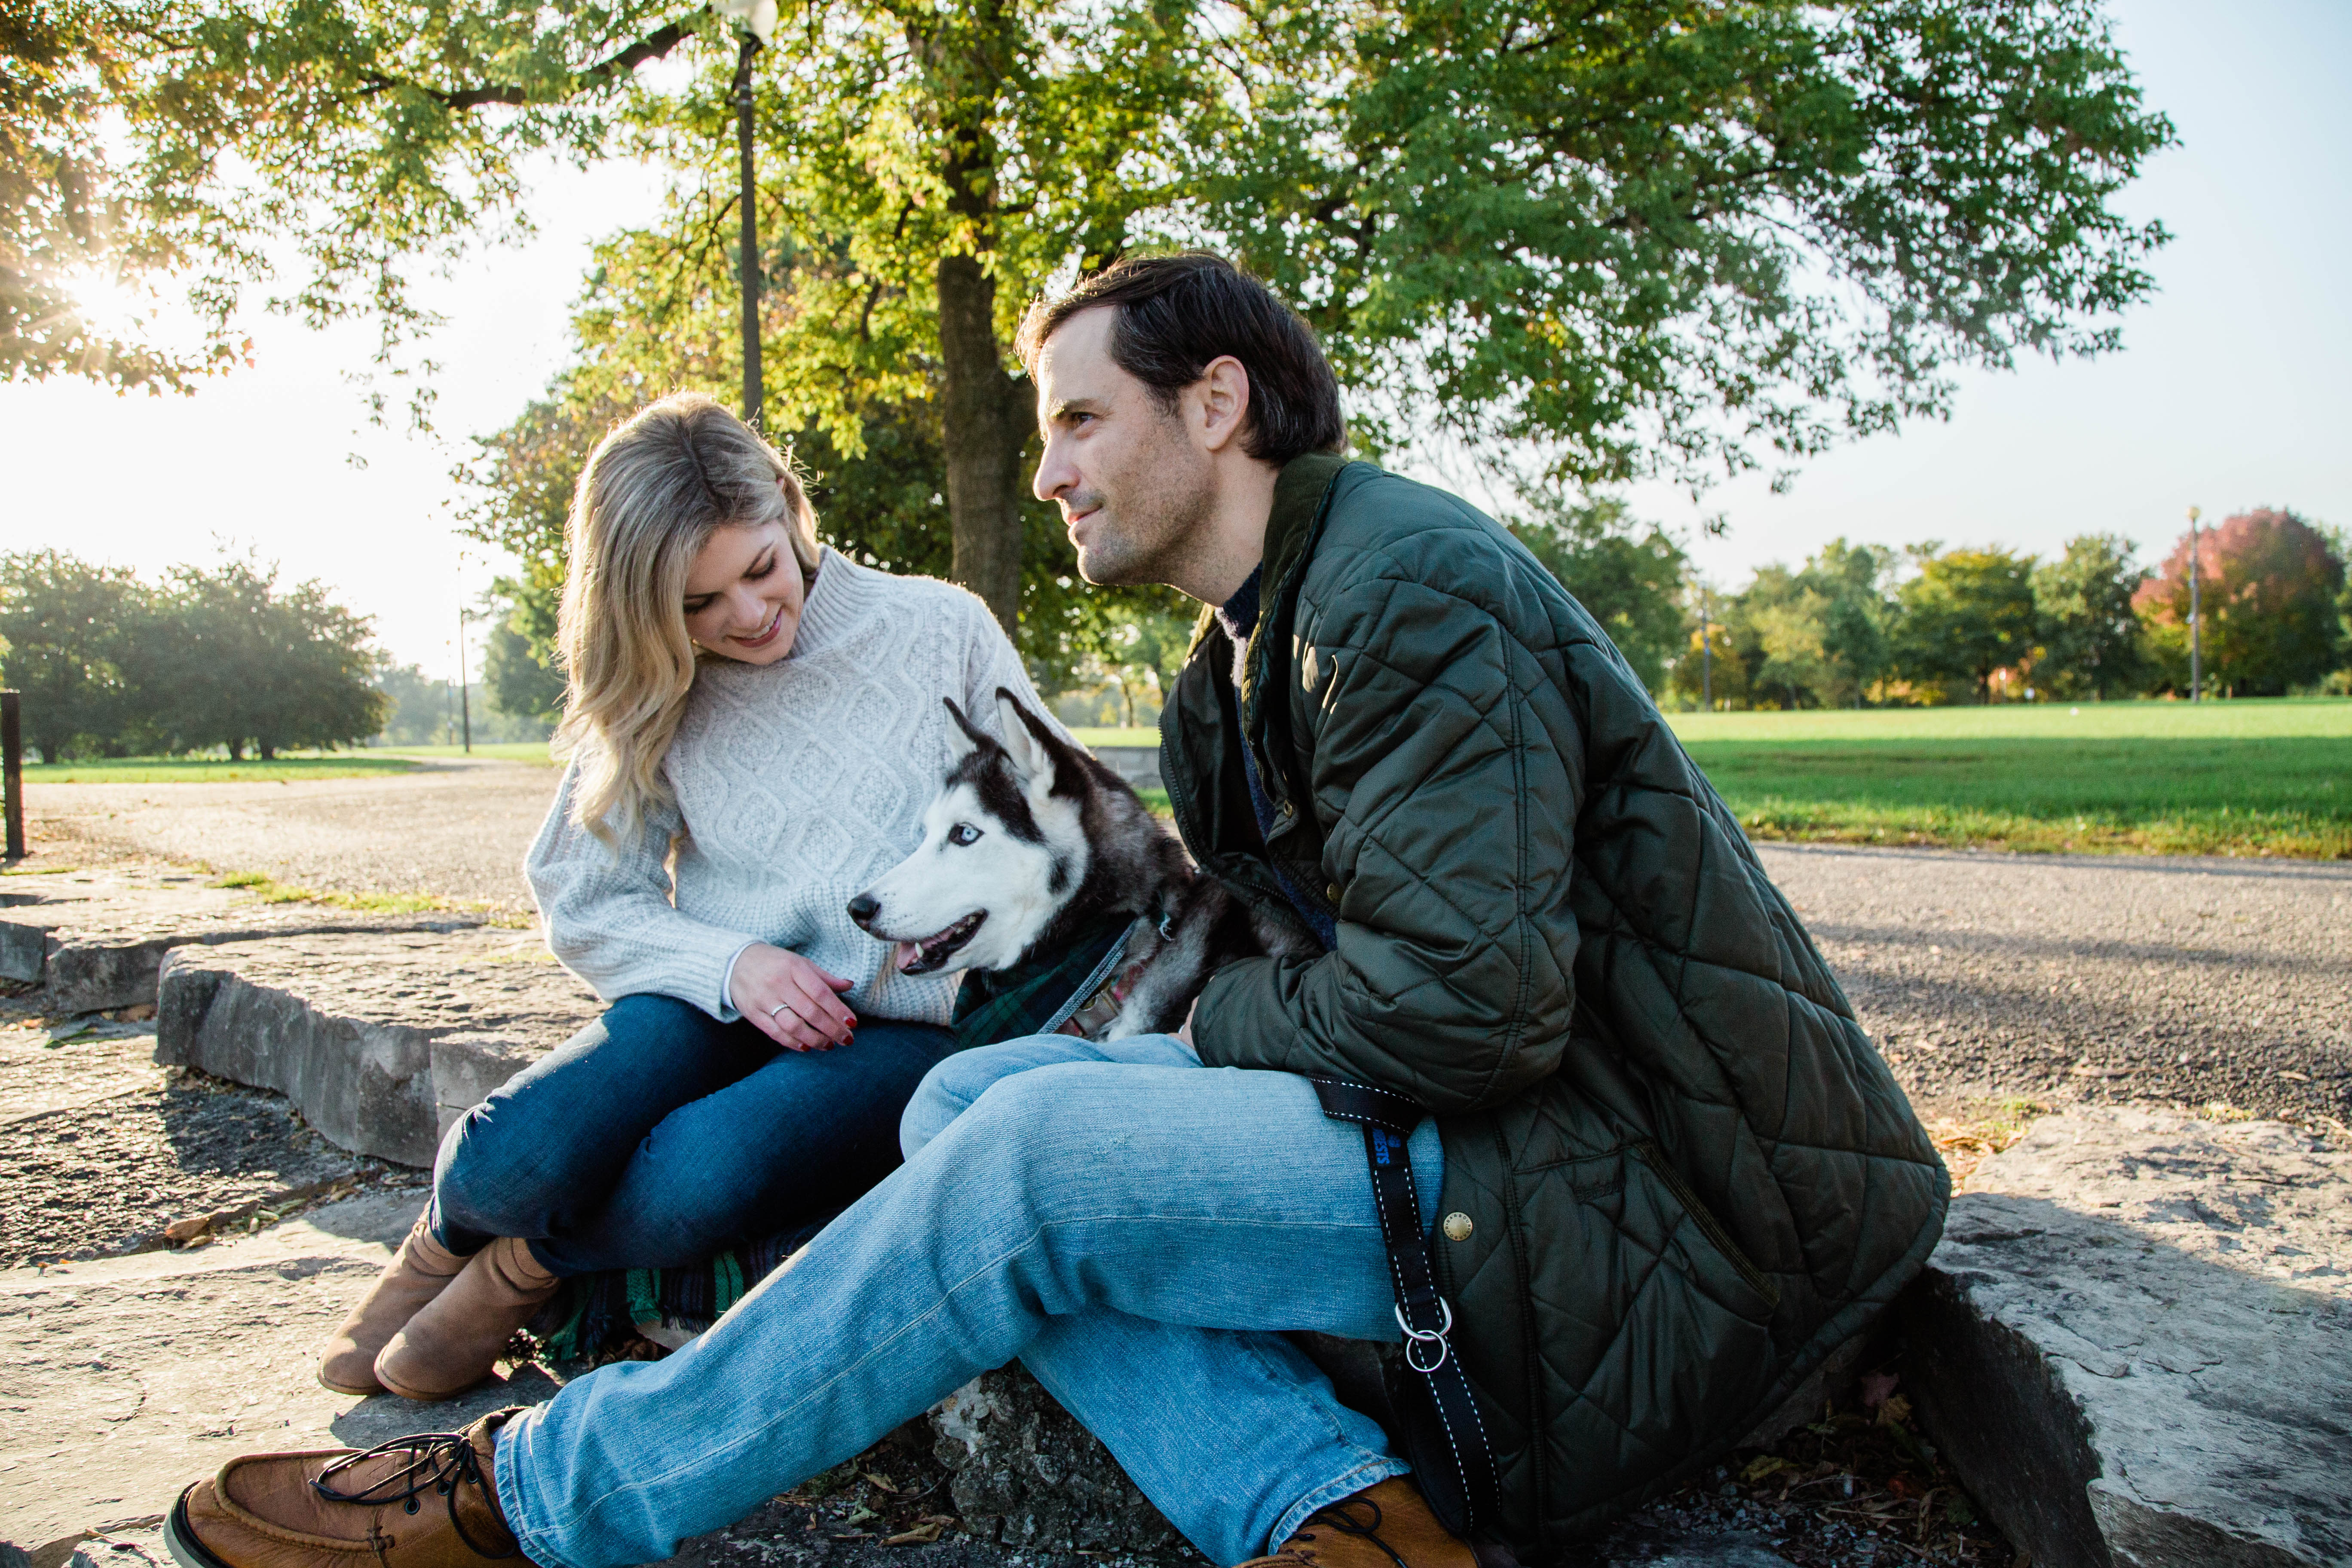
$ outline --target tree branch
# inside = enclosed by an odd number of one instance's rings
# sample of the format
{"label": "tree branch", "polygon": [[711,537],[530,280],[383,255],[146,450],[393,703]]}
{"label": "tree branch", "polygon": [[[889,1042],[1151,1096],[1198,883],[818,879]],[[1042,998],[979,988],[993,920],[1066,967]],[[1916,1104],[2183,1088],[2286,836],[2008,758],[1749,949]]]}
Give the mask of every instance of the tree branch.
{"label": "tree branch", "polygon": [[[574,92],[605,84],[647,60],[660,58],[693,33],[689,24],[690,18],[672,22],[572,77],[570,90]],[[403,79],[369,71],[362,76],[370,94],[402,88],[423,93],[453,110],[465,111],[488,104],[523,106],[534,101],[529,89],[516,84],[492,84],[454,90],[437,89]]]}

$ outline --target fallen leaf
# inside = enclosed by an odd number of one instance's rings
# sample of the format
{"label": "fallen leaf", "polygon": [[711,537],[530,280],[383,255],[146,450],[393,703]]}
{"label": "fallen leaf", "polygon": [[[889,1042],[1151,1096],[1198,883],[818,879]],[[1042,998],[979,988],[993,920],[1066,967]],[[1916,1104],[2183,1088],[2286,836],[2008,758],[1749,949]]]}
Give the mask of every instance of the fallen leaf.
{"label": "fallen leaf", "polygon": [[882,1543],[886,1546],[900,1546],[915,1544],[927,1544],[938,1541],[944,1528],[940,1522],[929,1522],[885,1538]]}

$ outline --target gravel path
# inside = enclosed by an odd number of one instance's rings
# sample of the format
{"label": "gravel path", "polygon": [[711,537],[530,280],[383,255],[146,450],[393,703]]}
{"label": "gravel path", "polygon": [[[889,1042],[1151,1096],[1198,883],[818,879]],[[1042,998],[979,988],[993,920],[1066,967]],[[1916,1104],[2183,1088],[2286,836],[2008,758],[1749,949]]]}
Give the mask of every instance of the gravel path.
{"label": "gravel path", "polygon": [[152,1065],[153,1028],[108,1024],[54,1044],[17,1003],[0,1003],[0,1270],[37,1263],[111,1257],[161,1247],[167,1225],[215,1215],[225,1233],[262,1210],[274,1211],[331,1189],[415,1180],[415,1175],[330,1145],[302,1123],[281,1096]]}
{"label": "gravel path", "polygon": [[[2033,856],[1764,844],[1765,866],[1797,905],[1897,1073],[1931,1114],[1984,1099],[2220,1100],[2257,1114],[2352,1123],[2352,866],[2286,861]],[[413,774],[279,784],[35,785],[28,797],[45,858],[74,851],[148,853],[340,891],[427,892],[521,914],[531,909],[519,867],[557,782],[549,767],[484,763],[438,766]]]}
{"label": "gravel path", "polygon": [[281,881],[324,890],[432,894],[512,913],[529,913],[532,906],[520,862],[552,799],[560,773],[551,766],[487,761],[431,763],[412,773],[271,784],[32,784],[26,794],[31,833],[49,858],[84,845],[101,853],[135,853],[204,864],[221,873],[263,871]]}
{"label": "gravel path", "polygon": [[2144,1099],[2199,1105],[2216,1100],[2257,1115],[2352,1124],[2352,865],[2256,860],[2028,856],[1764,845],[1763,863],[1794,903],[1906,1087],[1932,1113],[1973,1098],[2024,1096],[2048,1102]]}

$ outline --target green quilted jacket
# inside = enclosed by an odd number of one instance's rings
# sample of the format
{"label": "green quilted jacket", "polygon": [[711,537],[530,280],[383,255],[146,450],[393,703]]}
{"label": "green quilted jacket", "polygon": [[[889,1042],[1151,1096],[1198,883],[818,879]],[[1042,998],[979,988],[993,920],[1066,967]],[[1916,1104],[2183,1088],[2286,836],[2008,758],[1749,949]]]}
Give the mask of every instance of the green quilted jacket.
{"label": "green quilted jacket", "polygon": [[[1769,882],[1736,823],[1597,624],[1503,528],[1460,500],[1362,464],[1315,454],[1284,468],[1266,536],[1263,609],[1236,693],[1229,639],[1206,614],[1162,718],[1162,771],[1180,831],[1196,860],[1274,916],[1296,920],[1268,862],[1337,918],[1337,950],[1314,960],[1251,959],[1219,969],[1201,996],[1192,1028],[1204,1062],[1367,1081],[1410,1096],[1440,1118],[1445,1159],[1444,1224],[1431,1246],[1503,1481],[1499,1537],[1532,1563],[1720,1457],[1897,1292],[1938,1239],[1949,1186],[1937,1152],[1790,907]],[[1277,824],[1262,838],[1232,739],[1235,703]]]}

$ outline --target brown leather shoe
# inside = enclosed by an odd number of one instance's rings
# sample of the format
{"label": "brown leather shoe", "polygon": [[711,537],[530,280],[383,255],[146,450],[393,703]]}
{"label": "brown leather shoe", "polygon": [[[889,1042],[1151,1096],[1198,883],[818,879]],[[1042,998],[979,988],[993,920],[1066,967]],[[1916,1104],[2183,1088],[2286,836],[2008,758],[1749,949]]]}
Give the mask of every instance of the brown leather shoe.
{"label": "brown leather shoe", "polygon": [[384,1388],[406,1399],[434,1403],[453,1396],[487,1378],[513,1334],[524,1326],[561,1284],[561,1279],[541,1268],[523,1240],[501,1237],[471,1258],[454,1281],[388,1340],[374,1362],[374,1374]]}
{"label": "brown leather shoe", "polygon": [[322,1348],[318,1381],[331,1392],[361,1397],[383,1391],[373,1369],[377,1357],[388,1341],[456,1278],[467,1259],[448,1251],[432,1238],[422,1213],[386,1268]]}
{"label": "brown leather shoe", "polygon": [[1477,1568],[1474,1549],[1444,1528],[1409,1477],[1392,1477],[1316,1512],[1272,1554],[1244,1564],[1240,1568]]}
{"label": "brown leather shoe", "polygon": [[196,1482],[182,1494],[165,1521],[164,1541],[182,1568],[476,1568],[493,1560],[526,1563],[499,1509],[493,1484],[493,1434],[520,1406],[484,1416],[461,1432],[413,1436],[365,1450],[341,1449],[253,1455],[230,1460],[211,1480]]}

